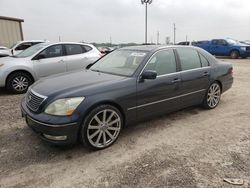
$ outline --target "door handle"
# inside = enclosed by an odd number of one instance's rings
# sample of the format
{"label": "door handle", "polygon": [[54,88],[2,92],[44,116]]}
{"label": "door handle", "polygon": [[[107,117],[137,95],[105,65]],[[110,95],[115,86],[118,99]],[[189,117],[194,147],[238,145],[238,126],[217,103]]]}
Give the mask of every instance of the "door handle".
{"label": "door handle", "polygon": [[209,72],[204,72],[203,75],[204,77],[209,76]]}
{"label": "door handle", "polygon": [[181,82],[181,79],[177,78],[173,80],[172,79],[172,83],[176,83]]}

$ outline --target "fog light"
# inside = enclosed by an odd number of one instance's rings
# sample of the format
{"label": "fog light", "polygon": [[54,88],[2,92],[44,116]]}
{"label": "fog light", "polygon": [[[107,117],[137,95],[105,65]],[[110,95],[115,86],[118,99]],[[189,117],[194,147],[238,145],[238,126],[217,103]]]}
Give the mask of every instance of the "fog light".
{"label": "fog light", "polygon": [[61,141],[68,139],[67,138],[67,136],[55,136],[44,134],[43,135],[44,137],[50,140]]}

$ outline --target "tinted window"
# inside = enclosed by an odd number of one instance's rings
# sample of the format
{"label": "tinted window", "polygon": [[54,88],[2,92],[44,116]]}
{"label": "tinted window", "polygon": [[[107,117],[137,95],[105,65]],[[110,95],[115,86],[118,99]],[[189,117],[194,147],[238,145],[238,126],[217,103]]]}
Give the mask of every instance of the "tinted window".
{"label": "tinted window", "polygon": [[202,66],[202,67],[206,67],[209,66],[209,62],[208,61],[203,55],[199,53]]}
{"label": "tinted window", "polygon": [[82,45],[83,48],[85,52],[87,52],[91,50],[93,49],[89,46],[85,45],[84,46]]}
{"label": "tinted window", "polygon": [[32,44],[30,43],[25,43],[21,44],[14,49],[16,50],[24,50],[32,46]]}
{"label": "tinted window", "polygon": [[171,73],[176,72],[176,65],[175,56],[173,50],[162,50],[164,51],[160,51],[155,54],[148,63],[144,70],[154,70],[156,71],[158,76],[161,75],[167,74]]}
{"label": "tinted window", "polygon": [[177,49],[177,51],[178,52],[181,63],[182,70],[188,70],[198,68],[202,67],[201,66],[200,59],[197,51],[193,49],[189,48],[181,48]]}
{"label": "tinted window", "polygon": [[44,55],[44,58],[51,58],[58,57],[63,55],[62,45],[53,45],[55,46],[51,46],[46,49],[39,54]]}
{"label": "tinted window", "polygon": [[67,55],[74,55],[84,53],[83,48],[79,45],[67,44],[66,46],[65,44],[66,50]]}

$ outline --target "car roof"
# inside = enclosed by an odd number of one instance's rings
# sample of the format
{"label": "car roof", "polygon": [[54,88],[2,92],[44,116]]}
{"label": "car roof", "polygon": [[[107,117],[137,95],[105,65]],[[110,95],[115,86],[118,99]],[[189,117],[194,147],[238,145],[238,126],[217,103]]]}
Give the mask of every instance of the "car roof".
{"label": "car roof", "polygon": [[142,45],[138,46],[133,46],[121,48],[123,50],[133,50],[137,51],[135,50],[142,51],[154,51],[162,49],[171,48],[191,48],[196,49],[198,48],[194,46],[178,45]]}

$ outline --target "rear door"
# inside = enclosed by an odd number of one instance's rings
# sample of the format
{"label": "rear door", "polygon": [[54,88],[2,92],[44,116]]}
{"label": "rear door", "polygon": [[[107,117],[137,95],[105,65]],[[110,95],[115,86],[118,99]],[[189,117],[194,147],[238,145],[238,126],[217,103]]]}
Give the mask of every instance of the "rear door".
{"label": "rear door", "polygon": [[98,59],[96,57],[93,59],[91,52],[92,48],[88,46],[84,45],[76,44],[65,44],[65,49],[67,56],[66,60],[67,70],[68,71],[83,69],[88,65]]}
{"label": "rear door", "polygon": [[180,98],[182,103],[183,107],[197,104],[201,103],[205,95],[207,89],[209,85],[210,75],[210,69],[209,64],[205,57],[193,48],[178,48],[176,50],[178,54],[181,70],[180,74],[182,82],[181,83],[181,93],[182,97]]}
{"label": "rear door", "polygon": [[[45,49],[37,55],[37,56],[33,58],[38,60],[33,60],[33,63],[34,69],[38,77],[38,78],[45,77],[56,74],[65,72],[67,71],[66,67],[65,56],[63,49],[63,47],[60,43],[59,45],[56,45],[50,46]],[[37,58],[38,56],[43,57],[38,59]]]}
{"label": "rear door", "polygon": [[180,93],[180,84],[181,80],[180,73],[176,71],[178,70],[176,60],[175,54],[172,48],[165,50],[161,50],[155,53],[148,62],[144,70],[142,71],[149,70],[153,70],[157,72],[157,78],[153,80],[146,80],[137,83],[137,118],[142,119],[147,118],[151,116],[160,114],[177,109],[179,108],[180,102],[178,96]]}

